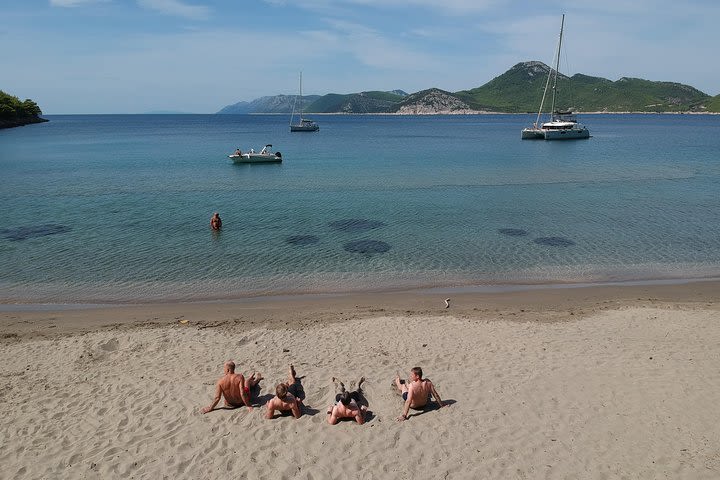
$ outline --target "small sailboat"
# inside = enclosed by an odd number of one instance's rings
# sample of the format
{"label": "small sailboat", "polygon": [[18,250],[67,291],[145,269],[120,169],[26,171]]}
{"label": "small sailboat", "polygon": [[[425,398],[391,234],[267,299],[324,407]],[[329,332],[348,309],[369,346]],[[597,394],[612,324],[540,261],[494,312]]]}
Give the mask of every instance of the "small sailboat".
{"label": "small sailboat", "polygon": [[[299,123],[293,123],[294,118],[295,114],[295,103],[293,106],[293,110],[291,115],[290,124],[290,132],[314,132],[319,130],[319,125],[315,121],[308,119],[303,118],[303,108],[302,85],[302,72],[300,72],[300,90],[299,100],[300,104],[299,115]],[[296,104],[298,99],[296,96]]]}
{"label": "small sailboat", "polygon": [[[564,13],[561,22],[560,34],[556,56],[555,69],[550,69],[536,120],[533,125],[522,130],[521,139],[528,139],[560,140],[564,139],[586,139],[590,137],[590,133],[586,126],[578,123],[576,116],[572,111],[564,111],[556,110],[557,83],[564,24]],[[540,124],[540,119],[548,89],[550,84],[552,78],[552,103],[550,111],[551,115],[550,121]]]}

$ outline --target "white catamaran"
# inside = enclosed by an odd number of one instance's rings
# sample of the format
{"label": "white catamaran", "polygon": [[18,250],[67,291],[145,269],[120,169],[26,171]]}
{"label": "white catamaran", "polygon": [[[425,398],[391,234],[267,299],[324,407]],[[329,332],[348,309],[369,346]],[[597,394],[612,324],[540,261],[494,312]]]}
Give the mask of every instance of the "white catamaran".
{"label": "white catamaran", "polygon": [[[293,106],[293,110],[291,115],[290,124],[290,132],[314,132],[319,130],[319,125],[315,121],[308,119],[303,118],[303,109],[302,86],[302,72],[300,72],[300,91],[299,100],[300,104],[299,123],[293,124],[293,121],[295,113],[295,103]],[[298,99],[296,96],[296,103]]]}
{"label": "white catamaran", "polygon": [[[556,104],[557,82],[564,23],[564,13],[561,22],[560,34],[556,56],[555,70],[550,69],[536,120],[531,127],[523,128],[521,139],[539,139],[550,140],[573,139],[586,139],[590,137],[589,130],[583,125],[577,122],[575,114],[570,111],[562,111],[556,110]],[[551,114],[550,122],[543,123],[539,126],[545,100],[548,89],[552,78],[553,83],[552,88],[552,105],[550,110]]]}

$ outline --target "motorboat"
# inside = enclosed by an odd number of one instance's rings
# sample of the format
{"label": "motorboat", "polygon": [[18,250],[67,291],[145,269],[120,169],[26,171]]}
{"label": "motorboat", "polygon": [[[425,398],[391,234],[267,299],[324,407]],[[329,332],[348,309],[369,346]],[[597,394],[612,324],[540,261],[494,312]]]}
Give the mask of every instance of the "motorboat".
{"label": "motorboat", "polygon": [[[521,133],[521,139],[528,139],[561,140],[568,139],[586,139],[590,137],[590,133],[587,127],[578,122],[575,114],[571,111],[561,111],[555,108],[556,104],[557,84],[559,65],[564,23],[564,14],[561,23],[560,34],[556,56],[555,70],[550,69],[537,118],[531,127],[524,128]],[[543,107],[552,78],[552,88],[553,93],[552,97],[551,116],[550,121],[539,124],[542,113]]]}
{"label": "motorboat", "polygon": [[255,152],[253,148],[248,152],[244,153],[239,149],[234,153],[227,156],[235,163],[277,163],[282,162],[282,156],[280,152],[273,152],[271,144],[267,144],[260,152]]}

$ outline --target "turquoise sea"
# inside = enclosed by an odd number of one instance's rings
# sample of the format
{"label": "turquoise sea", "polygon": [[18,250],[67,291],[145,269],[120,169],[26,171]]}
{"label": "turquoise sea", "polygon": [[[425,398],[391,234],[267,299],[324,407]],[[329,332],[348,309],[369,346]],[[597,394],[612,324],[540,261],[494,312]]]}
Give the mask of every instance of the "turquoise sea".
{"label": "turquoise sea", "polygon": [[[203,115],[49,115],[50,123],[0,131],[0,303],[85,303],[217,299],[264,294],[315,293],[417,288],[513,288],[517,285],[672,280],[720,277],[720,115],[581,115],[594,137],[588,140],[565,142],[520,141],[520,130],[535,118],[530,115],[424,116],[319,116],[320,133],[289,133],[287,116]],[[236,148],[257,150],[270,142],[284,157],[283,164],[233,165],[226,156]],[[212,212],[219,211],[225,226],[218,235],[207,227]]]}

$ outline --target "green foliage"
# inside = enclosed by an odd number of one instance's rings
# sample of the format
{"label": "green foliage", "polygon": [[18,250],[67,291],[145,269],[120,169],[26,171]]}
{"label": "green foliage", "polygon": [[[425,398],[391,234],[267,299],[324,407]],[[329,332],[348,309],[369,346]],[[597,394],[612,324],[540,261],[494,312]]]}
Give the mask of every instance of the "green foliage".
{"label": "green foliage", "polygon": [[[706,111],[703,107],[710,97],[706,94],[692,87],[677,83],[651,81],[633,78],[622,78],[614,82],[603,78],[576,74],[571,79],[562,74],[558,76],[556,109],[567,109],[576,111],[653,112]],[[516,65],[506,72],[480,87],[456,94],[474,108],[482,108],[504,112],[537,112],[551,67],[540,62],[524,62]],[[550,111],[552,92],[551,88],[545,101],[543,111]]]}
{"label": "green foliage", "polygon": [[716,113],[720,113],[720,95],[711,98],[705,105],[707,110],[705,111]]}
{"label": "green foliage", "polygon": [[[425,113],[467,110],[514,113],[538,113],[551,68],[538,60],[516,64],[506,72],[477,88],[453,93],[431,88],[408,96],[401,91],[389,92],[375,91],[347,94],[332,94],[304,97],[304,113],[388,113],[417,110]],[[622,78],[616,81],[580,74],[570,77],[560,74],[555,86],[556,98],[555,109],[582,112],[720,112],[720,97],[712,97],[692,87],[678,83],[653,81],[634,78]],[[276,113],[290,111],[292,97],[288,96],[262,97],[250,103],[242,102],[225,108],[219,113]],[[552,88],[550,88],[543,104],[543,112],[549,112],[552,107]]]}
{"label": "green foliage", "polygon": [[27,99],[21,102],[17,97],[8,94],[0,90],[0,119],[5,120],[10,120],[23,119],[29,117],[38,117],[42,112],[38,105],[30,99]]}
{"label": "green foliage", "polygon": [[305,112],[324,113],[384,113],[392,106],[401,101],[405,97],[390,92],[374,91],[365,92],[350,94],[328,94],[321,97],[305,108]]}

